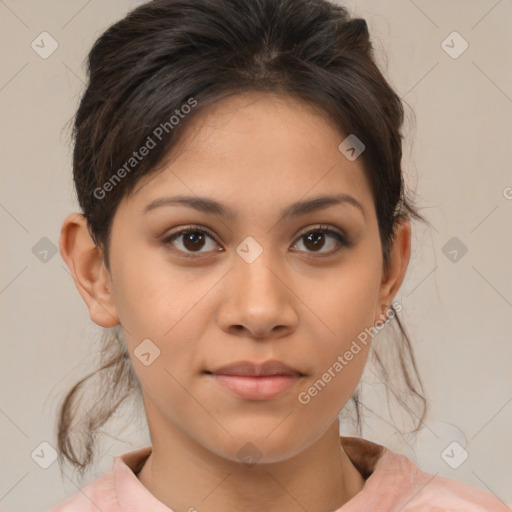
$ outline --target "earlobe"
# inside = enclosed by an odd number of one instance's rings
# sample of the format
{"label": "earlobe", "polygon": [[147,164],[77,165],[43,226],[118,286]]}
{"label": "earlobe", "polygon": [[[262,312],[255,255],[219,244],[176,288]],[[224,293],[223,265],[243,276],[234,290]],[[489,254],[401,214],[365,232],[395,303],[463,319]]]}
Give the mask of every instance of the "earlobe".
{"label": "earlobe", "polygon": [[380,312],[384,307],[384,314],[392,302],[404,279],[410,258],[411,246],[411,232],[410,221],[407,219],[398,220],[390,254],[389,272],[382,279],[379,295]]}
{"label": "earlobe", "polygon": [[71,272],[75,285],[86,304],[92,321],[103,327],[114,327],[120,323],[110,285],[110,277],[104,263],[102,251],[96,246],[89,233],[86,219],[80,213],[73,213],[66,218],[62,225],[59,246],[60,254]]}

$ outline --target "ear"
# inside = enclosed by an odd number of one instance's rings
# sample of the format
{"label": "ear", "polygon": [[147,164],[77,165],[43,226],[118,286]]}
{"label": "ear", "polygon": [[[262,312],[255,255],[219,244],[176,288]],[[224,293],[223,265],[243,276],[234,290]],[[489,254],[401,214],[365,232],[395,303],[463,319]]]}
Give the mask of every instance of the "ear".
{"label": "ear", "polygon": [[398,291],[404,279],[410,258],[411,246],[411,232],[410,221],[407,219],[399,219],[397,223],[390,253],[390,259],[388,272],[383,277],[380,288],[378,303],[380,306],[379,317],[374,318],[374,322],[383,317],[386,318],[386,313],[394,297]]}
{"label": "ear", "polygon": [[113,327],[120,323],[111,289],[111,282],[110,275],[104,263],[102,250],[97,247],[90,236],[86,219],[80,213],[73,213],[66,218],[62,226],[59,246],[60,254],[70,270],[75,284],[80,294],[87,305],[91,319],[97,324],[104,327]]}

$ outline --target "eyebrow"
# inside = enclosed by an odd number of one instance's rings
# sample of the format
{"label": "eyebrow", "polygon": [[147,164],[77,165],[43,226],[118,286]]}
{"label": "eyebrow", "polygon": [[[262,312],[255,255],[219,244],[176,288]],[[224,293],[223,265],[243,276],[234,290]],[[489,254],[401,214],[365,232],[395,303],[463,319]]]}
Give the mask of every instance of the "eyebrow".
{"label": "eyebrow", "polygon": [[[166,206],[185,206],[207,214],[215,215],[233,219],[237,217],[235,211],[219,202],[211,198],[195,196],[174,196],[172,197],[163,197],[155,199],[145,206],[143,210],[143,214],[158,208]],[[281,210],[281,219],[296,217],[336,205],[345,204],[351,205],[357,208],[361,213],[366,221],[366,216],[365,211],[361,203],[355,198],[348,194],[339,194],[335,195],[324,195],[305,200],[298,201]]]}

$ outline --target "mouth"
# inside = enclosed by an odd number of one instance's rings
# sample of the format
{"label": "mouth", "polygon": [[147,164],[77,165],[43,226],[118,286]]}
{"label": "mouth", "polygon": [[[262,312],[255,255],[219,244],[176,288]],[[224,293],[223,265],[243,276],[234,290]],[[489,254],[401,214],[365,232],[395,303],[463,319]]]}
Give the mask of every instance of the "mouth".
{"label": "mouth", "polygon": [[223,388],[243,399],[260,401],[273,399],[283,394],[297,384],[297,382],[306,375],[298,370],[279,361],[273,360],[261,364],[244,361],[239,361],[216,369],[212,371],[203,372],[210,377]]}

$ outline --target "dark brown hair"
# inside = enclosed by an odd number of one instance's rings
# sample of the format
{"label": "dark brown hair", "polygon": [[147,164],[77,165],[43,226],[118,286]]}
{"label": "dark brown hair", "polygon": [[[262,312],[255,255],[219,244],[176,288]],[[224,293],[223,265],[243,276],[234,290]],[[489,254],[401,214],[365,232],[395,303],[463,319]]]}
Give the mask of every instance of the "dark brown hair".
{"label": "dark brown hair", "polygon": [[[154,0],[138,7],[107,29],[96,41],[88,56],[88,81],[73,124],[73,175],[78,201],[94,242],[102,251],[109,271],[109,240],[113,217],[121,200],[131,194],[141,177],[161,171],[164,161],[175,147],[184,128],[208,106],[232,95],[248,91],[259,91],[293,97],[320,109],[343,135],[353,134],[366,145],[361,158],[370,183],[377,214],[385,273],[388,269],[390,251],[397,222],[403,218],[425,221],[406,194],[401,167],[404,111],[402,102],[377,67],[365,19],[351,18],[346,8],[324,0]],[[112,332],[106,330],[101,367],[80,380],[66,395],[61,405],[57,433],[60,465],[67,459],[81,473],[94,462],[95,443],[99,430],[126,398],[141,390],[118,325]],[[400,333],[392,345],[399,367],[397,374],[406,388],[406,393],[395,392],[381,356],[372,343],[372,355],[389,390],[418,422],[417,431],[426,414],[427,405],[410,342],[396,310],[391,305]],[[142,160],[131,160],[134,151],[148,144],[149,137],[155,144]],[[361,433],[359,387],[351,398]],[[415,415],[407,404],[409,399],[421,402],[421,415]],[[94,380],[99,382],[100,395],[89,390],[89,400],[84,399]]]}

